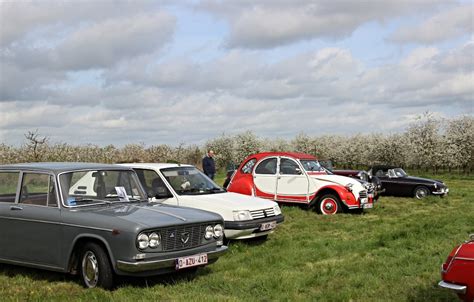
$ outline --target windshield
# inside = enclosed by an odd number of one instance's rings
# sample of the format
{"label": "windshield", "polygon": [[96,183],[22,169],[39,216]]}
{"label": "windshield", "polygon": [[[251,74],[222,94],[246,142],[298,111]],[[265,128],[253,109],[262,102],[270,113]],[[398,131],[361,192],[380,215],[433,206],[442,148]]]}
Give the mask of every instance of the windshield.
{"label": "windshield", "polygon": [[390,178],[391,177],[406,177],[407,175],[407,173],[401,168],[397,168],[393,169],[388,170]]}
{"label": "windshield", "polygon": [[59,176],[60,185],[63,199],[66,206],[77,206],[121,202],[148,200],[134,172],[125,170],[84,170],[79,171],[64,173]]}
{"label": "windshield", "polygon": [[309,172],[324,172],[325,170],[320,164],[317,160],[300,160],[301,163],[304,169]]}
{"label": "windshield", "polygon": [[169,168],[161,169],[161,171],[164,176],[173,189],[180,195],[187,195],[208,194],[226,192],[205,175],[195,167],[176,167],[174,168]]}

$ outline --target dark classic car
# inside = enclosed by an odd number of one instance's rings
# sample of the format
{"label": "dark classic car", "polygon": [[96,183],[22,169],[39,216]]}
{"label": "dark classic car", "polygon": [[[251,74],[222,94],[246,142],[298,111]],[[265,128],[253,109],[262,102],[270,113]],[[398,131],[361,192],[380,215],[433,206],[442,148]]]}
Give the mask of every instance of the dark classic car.
{"label": "dark classic car", "polygon": [[452,250],[447,259],[441,266],[441,273],[442,281],[439,282],[439,287],[450,290],[458,295],[462,300],[471,302],[474,301],[474,234],[470,236],[470,240],[468,240],[462,244],[457,246]]}
{"label": "dark classic car", "polygon": [[380,179],[376,176],[369,175],[367,171],[361,170],[337,170],[325,168],[328,170],[328,173],[349,177],[357,179],[362,183],[368,183],[372,185],[368,187],[368,193],[373,195],[376,201],[384,191]]}
{"label": "dark classic car", "polygon": [[113,288],[114,275],[145,276],[160,274],[193,267],[201,266],[214,262],[227,248],[223,243],[223,220],[219,215],[194,209],[173,207],[149,202],[135,172],[129,168],[111,165],[76,163],[37,163],[0,166],[0,262],[75,274],[79,274],[85,287]]}
{"label": "dark classic car", "polygon": [[380,181],[384,190],[383,195],[414,197],[421,199],[431,194],[434,195],[444,196],[448,194],[449,189],[442,181],[410,176],[401,168],[396,166],[373,166],[368,172],[369,176],[376,176]]}

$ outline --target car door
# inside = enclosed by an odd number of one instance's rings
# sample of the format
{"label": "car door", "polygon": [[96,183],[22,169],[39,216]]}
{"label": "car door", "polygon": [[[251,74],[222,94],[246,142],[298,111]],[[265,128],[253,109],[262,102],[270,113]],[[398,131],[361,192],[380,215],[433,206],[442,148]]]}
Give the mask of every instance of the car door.
{"label": "car door", "polygon": [[[150,169],[134,168],[135,171],[142,185],[150,198],[155,197],[157,201],[173,205],[178,205],[178,200],[175,194],[172,194],[171,190],[166,184],[166,180],[154,170]],[[168,196],[166,197],[159,197],[162,196]]]}
{"label": "car door", "polygon": [[303,171],[299,164],[293,159],[284,157],[281,157],[279,160],[277,180],[277,200],[280,201],[305,202],[305,203],[309,201],[309,180],[307,175]]}
{"label": "car door", "polygon": [[269,157],[259,162],[256,166],[253,173],[254,183],[254,191],[256,196],[263,198],[275,200],[276,199],[277,181],[277,169],[278,157]]}
{"label": "car door", "polygon": [[21,174],[21,187],[18,202],[10,207],[10,224],[8,233],[12,252],[11,259],[45,266],[53,268],[60,268],[61,258],[62,254],[60,249],[62,234],[62,228],[61,213],[58,202],[59,198],[57,192],[54,176],[46,173],[28,172]]}
{"label": "car door", "polygon": [[387,195],[398,195],[398,190],[399,186],[397,178],[391,177],[389,175],[389,170],[385,169],[387,170],[380,170],[376,171],[375,176],[377,176],[382,184],[382,188],[385,189],[384,193],[382,194]]}
{"label": "car door", "polygon": [[15,238],[12,233],[12,224],[11,215],[12,211],[16,206],[17,192],[19,185],[20,175],[20,171],[0,171],[0,228],[1,232],[0,239],[0,259],[12,259],[15,254]]}

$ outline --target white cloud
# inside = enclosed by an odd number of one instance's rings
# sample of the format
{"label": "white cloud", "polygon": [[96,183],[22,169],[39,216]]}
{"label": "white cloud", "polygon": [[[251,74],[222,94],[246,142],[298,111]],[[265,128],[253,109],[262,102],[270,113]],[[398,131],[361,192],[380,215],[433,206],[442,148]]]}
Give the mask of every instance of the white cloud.
{"label": "white cloud", "polygon": [[474,30],[474,7],[472,3],[467,3],[441,12],[431,17],[420,24],[413,26],[404,26],[400,28],[392,35],[391,39],[396,42],[401,43],[414,43],[431,44],[457,38],[466,35],[472,35]]}
{"label": "white cloud", "polygon": [[339,39],[349,36],[360,26],[371,21],[384,21],[401,15],[414,13],[421,9],[428,12],[437,8],[442,1],[379,1],[298,1],[287,0],[273,1],[222,1],[208,0],[198,4],[199,8],[224,19],[229,23],[230,29],[227,46],[231,48],[240,48],[263,49],[292,43],[303,40],[318,38]]}

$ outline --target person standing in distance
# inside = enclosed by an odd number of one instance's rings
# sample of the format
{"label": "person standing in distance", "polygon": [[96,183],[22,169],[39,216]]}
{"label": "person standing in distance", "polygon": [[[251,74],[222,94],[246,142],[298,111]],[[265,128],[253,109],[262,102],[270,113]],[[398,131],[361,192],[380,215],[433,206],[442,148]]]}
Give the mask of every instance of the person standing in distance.
{"label": "person standing in distance", "polygon": [[208,176],[209,178],[214,179],[215,173],[216,172],[214,158],[214,154],[213,150],[209,150],[207,153],[207,155],[203,158],[202,162],[203,170],[204,174]]}

